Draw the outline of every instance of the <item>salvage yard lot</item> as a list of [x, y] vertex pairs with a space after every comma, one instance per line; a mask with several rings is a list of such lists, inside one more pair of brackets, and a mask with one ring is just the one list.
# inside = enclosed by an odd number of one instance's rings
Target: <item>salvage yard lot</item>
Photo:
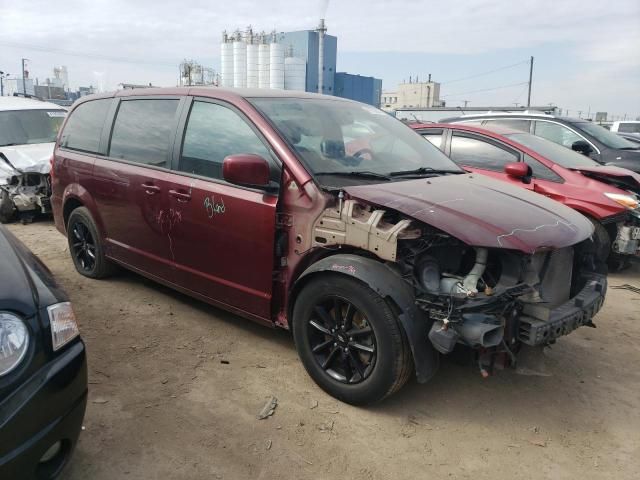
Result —
[[[598, 329], [583, 328], [559, 340], [563, 347], [549, 349], [546, 360], [549, 376], [522, 376], [509, 370], [483, 381], [476, 368], [443, 361], [437, 377], [425, 386], [413, 381], [388, 400], [367, 409], [342, 404], [320, 390], [303, 369], [288, 332], [271, 330], [179, 294], [126, 271], [107, 281], [90, 280], [75, 272], [64, 239], [49, 221], [27, 225], [11, 224], [9, 228], [49, 266], [72, 300], [88, 352], [90, 390], [84, 430], [63, 479], [235, 479], [308, 478], [375, 479], [398, 478], [550, 479], [637, 478], [640, 464], [640, 294], [610, 288], [605, 306], [595, 320]], [[637, 265], [623, 273], [609, 276], [610, 286], [625, 284], [640, 286], [640, 269]], [[271, 394], [279, 400], [274, 414], [263, 421], [255, 417]]]

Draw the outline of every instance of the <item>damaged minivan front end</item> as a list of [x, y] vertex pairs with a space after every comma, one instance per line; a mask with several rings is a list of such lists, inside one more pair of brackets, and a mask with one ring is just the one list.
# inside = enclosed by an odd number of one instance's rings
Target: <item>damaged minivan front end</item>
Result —
[[[594, 227], [585, 217], [566, 207], [541, 196], [524, 193], [510, 186], [501, 184], [499, 190], [494, 180], [472, 174], [441, 177], [345, 188], [335, 207], [327, 209], [315, 223], [313, 233], [315, 246], [327, 247], [334, 245], [367, 251], [383, 260], [388, 268], [411, 289], [416, 310], [420, 313], [411, 321], [421, 323], [415, 330], [422, 332], [412, 340], [411, 330], [416, 327], [403, 322], [409, 338], [419, 345], [412, 345], [419, 380], [426, 381], [432, 374], [432, 368], [421, 366], [415, 349], [432, 348], [443, 354], [450, 354], [458, 344], [475, 349], [482, 374], [487, 375], [496, 363], [514, 366], [522, 346], [546, 346], [581, 326], [593, 326], [593, 318], [603, 305], [607, 286], [605, 267], [598, 261], [592, 236]], [[359, 274], [350, 256], [337, 255], [332, 257], [330, 269], [355, 276]]]

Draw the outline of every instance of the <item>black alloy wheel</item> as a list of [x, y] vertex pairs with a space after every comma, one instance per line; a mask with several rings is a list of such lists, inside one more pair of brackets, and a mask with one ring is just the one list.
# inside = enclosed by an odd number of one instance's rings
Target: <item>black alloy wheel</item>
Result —
[[313, 308], [313, 312], [308, 321], [311, 328], [307, 328], [308, 340], [315, 359], [320, 367], [336, 380], [343, 383], [356, 384], [368, 378], [374, 368], [376, 359], [376, 340], [374, 331], [363, 314], [348, 300], [335, 295], [330, 295], [320, 299]]
[[90, 272], [94, 270], [96, 263], [96, 244], [93, 236], [86, 225], [80, 221], [76, 221], [73, 225], [69, 225], [72, 237], [72, 244], [71, 242], [72, 253], [76, 260], [76, 264], [80, 266], [80, 268], [86, 272]]
[[307, 372], [320, 388], [341, 401], [356, 405], [364, 405], [377, 402], [399, 390], [414, 371], [410, 346], [396, 313], [388, 302], [363, 282], [342, 274], [320, 273], [307, 280], [295, 299], [291, 323], [297, 352]]
[[69, 250], [77, 272], [87, 277], [96, 279], [105, 278], [111, 275], [117, 270], [117, 266], [105, 257], [105, 251], [101, 241], [101, 237], [97, 226], [87, 207], [79, 207], [72, 211], [67, 222], [66, 228]]

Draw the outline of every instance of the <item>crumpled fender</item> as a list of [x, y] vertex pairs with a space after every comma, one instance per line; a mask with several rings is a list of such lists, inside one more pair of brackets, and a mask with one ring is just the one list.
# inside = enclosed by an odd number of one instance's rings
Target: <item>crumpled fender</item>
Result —
[[373, 259], [351, 254], [338, 254], [324, 258], [313, 264], [302, 273], [294, 285], [294, 291], [300, 288], [308, 277], [319, 272], [331, 272], [354, 277], [367, 285], [382, 297], [392, 299], [400, 310], [398, 317], [407, 337], [412, 351], [417, 379], [420, 383], [424, 383], [433, 377], [437, 370], [439, 363], [439, 357], [428, 338], [428, 334], [431, 323], [427, 317], [415, 304], [415, 296], [410, 286], [389, 266]]

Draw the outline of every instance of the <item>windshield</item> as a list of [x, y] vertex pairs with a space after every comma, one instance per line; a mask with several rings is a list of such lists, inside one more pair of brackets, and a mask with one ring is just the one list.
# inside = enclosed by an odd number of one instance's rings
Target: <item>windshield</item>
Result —
[[399, 172], [410, 172], [415, 175], [446, 172], [464, 172], [434, 146], [401, 122], [382, 111], [368, 105], [338, 100], [287, 98], [256, 98], [250, 100], [275, 126], [291, 145], [313, 175], [353, 175], [362, 179], [379, 180], [393, 173], [400, 178]]
[[503, 135], [531, 149], [562, 167], [570, 169], [578, 169], [582, 167], [596, 167], [601, 166], [597, 162], [581, 154], [546, 139], [526, 133], [515, 133]]
[[589, 122], [575, 122], [573, 125], [589, 134], [609, 148], [618, 149], [636, 149], [639, 147], [599, 125]]
[[38, 110], [28, 110], [0, 111], [0, 146], [33, 144], [55, 142], [58, 131], [63, 121], [66, 112], [63, 110]]

